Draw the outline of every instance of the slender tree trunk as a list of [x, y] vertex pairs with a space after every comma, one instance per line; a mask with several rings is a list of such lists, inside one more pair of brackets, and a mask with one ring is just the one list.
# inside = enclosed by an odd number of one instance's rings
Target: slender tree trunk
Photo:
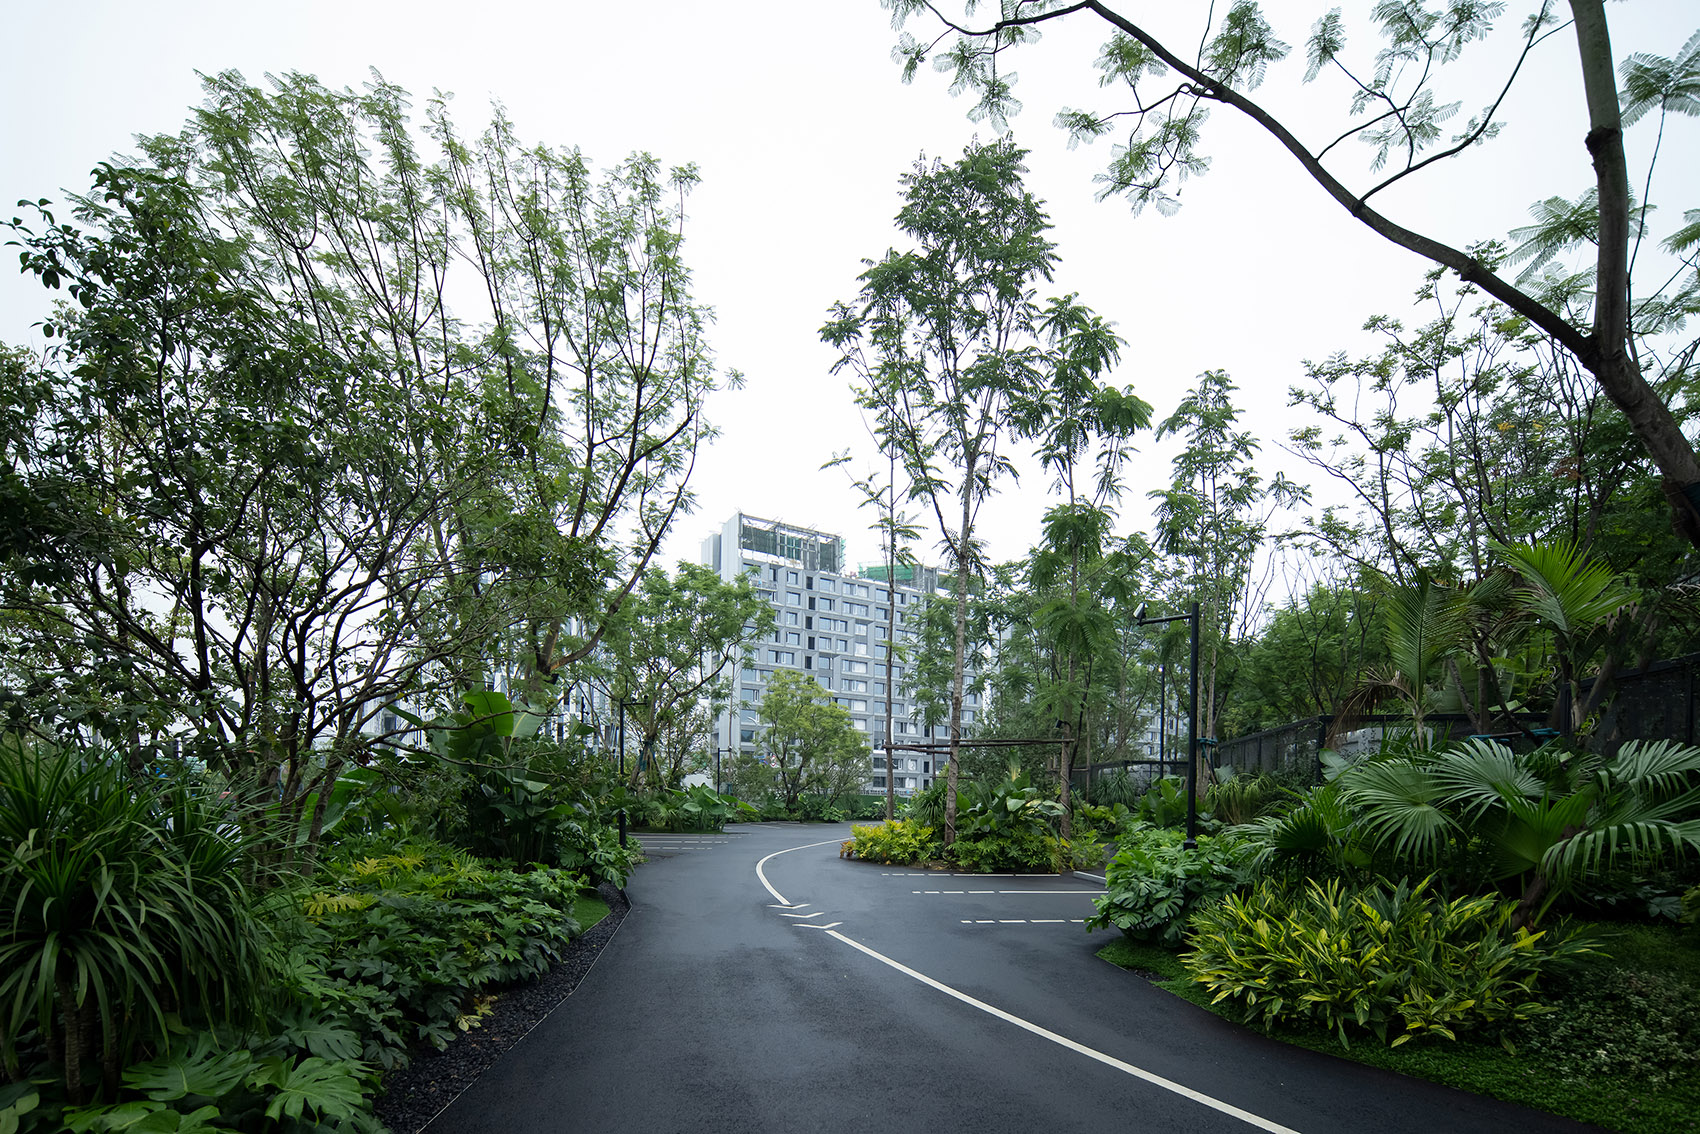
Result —
[[971, 493], [973, 489], [976, 462], [970, 460], [963, 480], [961, 524], [957, 542], [957, 586], [954, 633], [954, 663], [949, 724], [950, 730], [944, 844], [949, 847], [956, 839], [957, 800], [961, 718], [966, 654], [966, 627], [970, 565], [969, 554], [972, 518]]
[[61, 967], [56, 976], [56, 990], [62, 1018], [64, 1079], [68, 1101], [79, 1106], [84, 1100], [81, 1070], [83, 1056], [81, 1018], [70, 974], [65, 967]]
[[884, 749], [887, 768], [885, 810], [885, 819], [889, 822], [895, 818], [895, 779], [892, 754], [893, 732], [893, 711], [897, 687], [894, 673], [897, 647], [896, 622], [898, 595], [895, 574], [896, 552], [895, 448], [888, 447], [888, 503], [886, 519], [886, 556], [888, 591], [888, 608], [886, 666], [887, 686], [886, 709], [884, 725]]

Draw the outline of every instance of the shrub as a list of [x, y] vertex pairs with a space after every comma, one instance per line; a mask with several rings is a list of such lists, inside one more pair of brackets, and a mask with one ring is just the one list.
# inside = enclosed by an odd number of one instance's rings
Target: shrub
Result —
[[1187, 812], [1186, 780], [1182, 777], [1168, 776], [1157, 780], [1141, 795], [1132, 810], [1135, 819], [1156, 828], [1176, 827], [1185, 823]]
[[543, 974], [579, 929], [570, 912], [582, 884], [578, 875], [547, 867], [521, 874], [490, 868], [464, 854], [421, 839], [390, 846], [387, 853], [330, 863], [297, 895], [300, 913], [283, 975], [290, 995], [326, 1023], [355, 1032], [366, 1060], [390, 1068], [406, 1063], [408, 1046], [423, 1040], [440, 1049], [476, 1016], [478, 992]]
[[1229, 775], [1210, 786], [1206, 793], [1203, 809], [1221, 822], [1230, 825], [1244, 824], [1274, 810], [1281, 797], [1281, 793], [1274, 780], [1260, 773], [1242, 773]]
[[815, 821], [832, 823], [845, 821], [846, 815], [831, 796], [808, 794], [798, 797], [792, 817], [802, 821]]
[[851, 839], [844, 844], [847, 855], [866, 861], [887, 864], [920, 864], [938, 858], [941, 844], [933, 837], [933, 829], [907, 820], [891, 820], [878, 825], [853, 826]]
[[1700, 989], [1680, 975], [1667, 972], [1603, 967], [1593, 968], [1582, 979], [1563, 979], [1555, 988], [1553, 1011], [1522, 1023], [1516, 1032], [1519, 1051], [1537, 1057], [1568, 1078], [1608, 1077], [1636, 1079], [1656, 1087], [1700, 1076]]
[[117, 1086], [117, 1070], [142, 1051], [165, 1046], [170, 1018], [178, 1013], [198, 1022], [244, 1024], [257, 1018], [265, 973], [266, 938], [245, 880], [255, 865], [230, 809], [187, 784], [134, 780], [120, 757], [110, 752], [33, 747], [14, 740], [0, 747], [0, 888], [0, 1047], [9, 1077], [19, 1078], [18, 1038], [31, 1027], [62, 1072], [69, 1101], [81, 1103], [84, 1059], [98, 1054], [109, 1089]]
[[1059, 851], [1059, 840], [1048, 832], [1028, 829], [1010, 829], [969, 838], [961, 836], [945, 851], [945, 855], [964, 870], [977, 873], [1054, 870]]
[[1118, 768], [1090, 783], [1089, 794], [1093, 804], [1105, 807], [1123, 806], [1128, 807], [1136, 805], [1142, 792], [1139, 782], [1126, 768]]
[[[943, 827], [948, 783], [942, 776], [930, 786], [913, 794], [904, 808], [904, 817], [923, 825], [937, 828]], [[959, 794], [967, 790], [971, 781], [964, 780], [959, 783]]]
[[1057, 840], [1054, 867], [1059, 873], [1074, 870], [1097, 871], [1105, 868], [1105, 844], [1096, 830], [1084, 823], [1075, 828], [1075, 836], [1071, 841]]
[[1115, 927], [1134, 940], [1179, 944], [1184, 933], [1188, 916], [1205, 904], [1217, 900], [1246, 883], [1250, 875], [1240, 844], [1231, 838], [1200, 835], [1196, 849], [1185, 850], [1181, 831], [1146, 827], [1132, 829], [1120, 838], [1118, 851], [1106, 868], [1106, 895], [1093, 901], [1098, 912], [1086, 922], [1089, 929]]
[[1545, 933], [1508, 928], [1513, 904], [1475, 895], [1448, 901], [1430, 890], [1430, 878], [1413, 886], [1403, 879], [1395, 886], [1351, 891], [1336, 880], [1294, 888], [1266, 880], [1246, 896], [1230, 895], [1194, 914], [1190, 927], [1192, 951], [1182, 956], [1183, 963], [1216, 999], [1238, 1005], [1246, 1022], [1263, 1026], [1318, 1024], [1337, 1033], [1348, 1044], [1348, 1031], [1368, 1031], [1395, 1047], [1423, 1033], [1454, 1039], [1459, 1031], [1499, 1028], [1544, 1012], [1535, 990], [1542, 971], [1555, 958], [1589, 950], [1579, 939], [1557, 940]]

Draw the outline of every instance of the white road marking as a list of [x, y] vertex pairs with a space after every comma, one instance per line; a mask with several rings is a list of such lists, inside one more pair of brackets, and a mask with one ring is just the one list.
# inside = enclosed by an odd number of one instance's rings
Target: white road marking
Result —
[[1064, 890], [1060, 891], [1046, 890], [1001, 890], [998, 894], [1047, 894], [1068, 895], [1103, 894], [1103, 890]]
[[816, 925], [800, 923], [794, 925], [793, 928], [809, 928], [829, 931], [844, 923], [841, 922], [834, 922], [826, 925]]
[[842, 934], [829, 930], [828, 935], [905, 975], [975, 1008], [1051, 1042], [1160, 1088], [1239, 1120], [1270, 1134], [1300, 1134], [1295, 1130], [1084, 1045], [966, 994], [878, 952]]
[[811, 913], [782, 913], [781, 916], [796, 919], [802, 919], [807, 920], [822, 916], [827, 916], [825, 910], [821, 910]]
[[841, 844], [843, 840], [832, 839], [798, 846], [774, 852], [766, 856], [757, 863], [756, 872], [758, 879], [776, 901], [789, 908], [797, 908], [787, 901], [767, 879], [764, 869], [768, 862], [781, 855], [815, 847]]

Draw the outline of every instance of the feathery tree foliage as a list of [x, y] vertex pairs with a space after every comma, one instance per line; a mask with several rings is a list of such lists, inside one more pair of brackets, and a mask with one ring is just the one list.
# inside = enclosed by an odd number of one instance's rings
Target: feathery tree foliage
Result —
[[72, 728], [94, 727], [134, 751], [146, 740], [183, 739], [213, 766], [271, 776], [286, 821], [311, 808], [311, 840], [340, 771], [363, 757], [377, 715], [398, 700], [450, 710], [508, 663], [517, 636], [538, 702], [554, 674], [591, 651], [689, 498], [686, 483], [699, 444], [711, 435], [700, 408], [717, 381], [681, 254], [681, 200], [697, 176], [639, 154], [599, 178], [579, 152], [524, 146], [500, 112], [477, 141], [463, 139], [436, 98], [423, 126], [438, 156], [422, 154], [405, 92], [377, 78], [361, 93], [286, 74], [261, 91], [232, 71], [205, 79], [207, 99], [180, 134], [142, 138], [135, 163], [102, 165], [64, 224], [40, 201], [36, 221], [10, 224], [26, 270], [73, 300], [46, 322], [48, 357], [3, 356], [5, 497], [38, 503], [5, 514], [0, 586], [10, 667], [44, 717], [57, 704]]
[[[1125, 195], [1137, 212], [1149, 203], [1166, 215], [1179, 207], [1179, 186], [1209, 168], [1201, 143], [1211, 107], [1229, 107], [1270, 135], [1320, 189], [1376, 234], [1456, 274], [1514, 312], [1590, 375], [1659, 469], [1675, 524], [1689, 543], [1700, 544], [1700, 462], [1672, 407], [1674, 374], [1647, 372], [1648, 349], [1637, 340], [1637, 324], [1650, 315], [1671, 331], [1700, 304], [1699, 213], [1684, 214], [1685, 227], [1665, 240], [1682, 265], [1661, 287], [1632, 284], [1648, 202], [1635, 206], [1623, 141], [1624, 128], [1656, 116], [1661, 141], [1670, 116], [1700, 114], [1700, 38], [1691, 38], [1673, 58], [1637, 52], [1624, 62], [1618, 85], [1604, 0], [1570, 0], [1569, 34], [1579, 52], [1584, 119], [1577, 122], [1596, 173], [1591, 192], [1573, 206], [1541, 208], [1529, 258], [1590, 244], [1594, 263], [1578, 286], [1553, 288], [1541, 281], [1506, 280], [1491, 254], [1454, 247], [1403, 225], [1378, 208], [1377, 195], [1493, 139], [1505, 124], [1499, 115], [1526, 60], [1561, 32], [1558, 0], [1536, 0], [1516, 32], [1496, 32], [1503, 3], [1412, 0], [1375, 4], [1368, 14], [1380, 43], [1369, 50], [1348, 43], [1346, 20], [1337, 8], [1318, 17], [1304, 42], [1304, 82], [1325, 82], [1345, 113], [1336, 127], [1308, 141], [1251, 96], [1290, 51], [1254, 0], [1234, 0], [1216, 26], [1161, 34], [1100, 0], [1003, 0], [996, 19], [975, 23], [973, 0], [952, 17], [931, 0], [881, 0], [900, 28], [916, 17], [938, 28], [919, 37], [904, 31], [894, 53], [908, 82], [925, 61], [952, 76], [952, 90], [977, 96], [969, 117], [1003, 130], [1020, 107], [1007, 58], [1037, 41], [1044, 26], [1058, 20], [1098, 18], [1110, 33], [1095, 64], [1101, 86], [1124, 92], [1128, 106], [1109, 112], [1064, 107], [1055, 119], [1077, 142], [1123, 134], [1099, 180], [1104, 195]], [[1472, 65], [1472, 78], [1492, 68], [1491, 101], [1452, 132], [1447, 124], [1461, 108], [1441, 91], [1466, 51], [1474, 60], [1495, 47], [1501, 56]], [[1365, 145], [1355, 160], [1343, 144], [1354, 139]], [[1666, 355], [1688, 365], [1688, 353], [1678, 347]]]
[[944, 829], [947, 845], [954, 838], [970, 584], [987, 570], [975, 524], [1000, 479], [1016, 475], [1005, 442], [1023, 434], [1036, 435], [1046, 428], [1044, 391], [1061, 368], [1077, 367], [1094, 376], [1113, 356], [1107, 329], [1071, 298], [1052, 305], [1060, 314], [1048, 322], [1034, 288], [1051, 278], [1057, 258], [1043, 207], [1021, 184], [1025, 152], [1008, 141], [972, 145], [952, 164], [921, 162], [903, 178], [904, 203], [895, 221], [916, 247], [868, 262], [857, 301], [836, 303], [820, 335], [842, 353], [834, 371], [852, 375], [860, 403], [876, 415], [879, 433], [896, 447], [913, 499], [924, 502], [937, 524], [946, 559], [955, 576], [956, 623]]
[[[707, 732], [700, 727], [704, 711], [710, 718], [726, 705], [732, 689], [727, 669], [750, 656], [750, 647], [771, 632], [776, 616], [773, 607], [759, 596], [747, 574], [725, 583], [710, 567], [680, 561], [672, 575], [653, 567], [608, 622], [597, 661], [610, 699], [622, 703], [643, 750], [653, 756], [660, 747], [681, 758]], [[634, 763], [630, 772], [634, 782], [646, 771], [658, 787], [679, 787], [667, 773], [677, 763], [672, 760]]]

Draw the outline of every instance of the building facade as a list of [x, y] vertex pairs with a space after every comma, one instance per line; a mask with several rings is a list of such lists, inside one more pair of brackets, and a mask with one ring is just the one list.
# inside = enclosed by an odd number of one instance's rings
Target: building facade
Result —
[[[938, 589], [936, 568], [899, 569], [898, 585], [891, 587], [882, 568], [853, 572], [845, 561], [843, 539], [837, 535], [738, 513], [702, 544], [702, 561], [729, 582], [746, 573], [777, 615], [774, 633], [754, 646], [753, 656], [737, 673], [733, 704], [716, 722], [716, 744], [723, 752], [757, 754], [760, 723], [756, 708], [774, 671], [788, 668], [810, 676], [850, 715], [855, 727], [867, 736], [872, 752], [872, 769], [864, 790], [884, 794], [888, 776], [895, 778], [895, 790], [905, 795], [932, 785], [948, 758], [942, 753], [904, 752], [900, 746], [948, 742], [949, 725], [927, 726], [917, 714], [902, 665], [890, 664], [887, 635], [891, 603], [896, 602], [898, 641], [911, 639], [921, 600]], [[964, 694], [963, 723], [965, 735], [982, 709], [978, 696]], [[892, 753], [884, 751], [887, 711], [892, 717]]]

